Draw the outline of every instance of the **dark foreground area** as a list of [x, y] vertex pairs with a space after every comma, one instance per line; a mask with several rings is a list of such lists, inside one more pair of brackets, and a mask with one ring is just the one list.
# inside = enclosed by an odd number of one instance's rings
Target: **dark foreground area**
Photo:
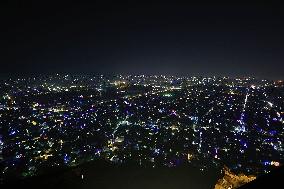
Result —
[[86, 163], [75, 168], [68, 168], [57, 170], [52, 170], [48, 173], [44, 175], [28, 178], [21, 180], [11, 180], [3, 184], [0, 188], [15, 188], [19, 187], [24, 188], [87, 188], [112, 189], [112, 188], [121, 189], [130, 189], [135, 188], [140, 189], [154, 189], [161, 188], [165, 189], [186, 188], [204, 189], [213, 188], [217, 180], [220, 176], [220, 171], [216, 170], [211, 170], [202, 172], [197, 168], [186, 166], [175, 168], [144, 168], [132, 166], [117, 166], [104, 162], [101, 161], [97, 162]]
[[[135, 166], [119, 166], [103, 161], [96, 161], [83, 164], [79, 166], [75, 167], [53, 169], [47, 170], [47, 173], [43, 175], [22, 179], [15, 180], [11, 179], [0, 185], [0, 188], [67, 188], [71, 189], [76, 188], [80, 188], [87, 189], [91, 188], [108, 189], [130, 189], [134, 188], [139, 189], [157, 189], [161, 188], [166, 189], [189, 188], [200, 189], [213, 189], [218, 179], [224, 176], [218, 169], [211, 169], [203, 172], [194, 167], [188, 166], [184, 166], [173, 168], [167, 168], [163, 167], [155, 168], [143, 168]], [[255, 180], [240, 187], [240, 189], [271, 188], [282, 188], [284, 176], [284, 166], [274, 170], [267, 174], [260, 176]]]
[[284, 184], [284, 166], [281, 166], [281, 167], [271, 171], [270, 173], [259, 176], [257, 179], [250, 182], [240, 187], [239, 189], [250, 189], [269, 188], [283, 188]]

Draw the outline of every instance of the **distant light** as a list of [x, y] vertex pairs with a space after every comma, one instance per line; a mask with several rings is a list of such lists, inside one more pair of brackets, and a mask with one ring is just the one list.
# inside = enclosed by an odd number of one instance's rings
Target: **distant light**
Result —
[[167, 93], [162, 96], [166, 97], [171, 97], [173, 95], [171, 94]]
[[273, 103], [269, 102], [267, 102], [271, 108], [273, 105]]
[[251, 85], [251, 88], [254, 89], [257, 87], [255, 85]]
[[193, 154], [188, 153], [187, 156], [188, 161], [192, 160], [193, 158]]
[[271, 161], [271, 165], [273, 165], [277, 167], [280, 166], [280, 163], [276, 161]]

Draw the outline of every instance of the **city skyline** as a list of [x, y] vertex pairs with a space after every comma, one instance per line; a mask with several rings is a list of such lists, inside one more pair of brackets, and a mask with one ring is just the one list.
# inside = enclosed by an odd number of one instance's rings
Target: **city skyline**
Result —
[[15, 0], [0, 3], [0, 188], [103, 188], [107, 189], [196, 188], [233, 189], [273, 183], [281, 186], [284, 170], [284, 12], [281, 6], [259, 2], [254, 4], [244, 3], [195, 3], [156, 1], [130, 1], [126, 2], [109, 0], [86, 2], [61, 2]]
[[[173, 168], [192, 166], [204, 174], [214, 170], [214, 174], [219, 174], [225, 165], [228, 175], [235, 177], [229, 170], [248, 175], [253, 175], [252, 179], [269, 172], [283, 164], [283, 123], [283, 82], [246, 78], [238, 79], [206, 77], [182, 77], [153, 75], [149, 76], [141, 75], [108, 76], [74, 75], [70, 74], [66, 75], [54, 74], [23, 78], [1, 80], [0, 123], [3, 127], [0, 136], [3, 180], [31, 177], [42, 174], [50, 168], [65, 167], [75, 167], [88, 162], [103, 160], [118, 166], [129, 166], [133, 165], [139, 168]], [[204, 181], [207, 185], [215, 184], [213, 179]]]

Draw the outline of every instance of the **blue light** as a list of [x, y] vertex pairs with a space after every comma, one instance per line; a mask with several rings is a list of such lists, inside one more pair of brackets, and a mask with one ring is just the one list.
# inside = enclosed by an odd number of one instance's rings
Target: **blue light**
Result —
[[64, 157], [64, 163], [66, 164], [70, 161], [70, 157], [67, 156], [69, 155], [65, 154]]

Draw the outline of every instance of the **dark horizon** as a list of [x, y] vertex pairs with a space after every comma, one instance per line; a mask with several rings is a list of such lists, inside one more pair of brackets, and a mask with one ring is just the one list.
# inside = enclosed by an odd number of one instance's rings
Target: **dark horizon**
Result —
[[258, 77], [246, 75], [231, 76], [225, 75], [218, 75], [220, 76], [212, 75], [199, 75], [179, 74], [162, 74], [164, 73], [158, 74], [153, 74], [147, 73], [149, 74], [139, 73], [121, 73], [123, 72], [118, 73], [112, 72], [114, 73], [96, 72], [57, 72], [53, 71], [55, 72], [47, 72], [41, 73], [37, 72], [29, 73], [0, 73], [0, 80], [13, 79], [20, 79], [35, 78], [43, 76], [45, 77], [58, 75], [59, 76], [69, 75], [72, 76], [92, 76], [96, 77], [101, 75], [104, 76], [110, 77], [121, 76], [143, 76], [141, 75], [148, 76], [162, 76], [180, 78], [189, 78], [193, 77], [202, 78], [211, 78], [216, 77], [214, 78], [241, 79], [259, 80], [257, 81], [264, 80], [276, 82], [283, 82], [283, 78], [276, 78]]
[[49, 4], [29, 3], [21, 1], [1, 6], [1, 21], [2, 25], [1, 38], [1, 54], [0, 58], [1, 66], [0, 74], [4, 75], [64, 73], [131, 74], [157, 74], [189, 76], [246, 77], [254, 77], [268, 79], [284, 79], [284, 66], [283, 62], [284, 40], [284, 14], [280, 7], [268, 5], [227, 5], [221, 4], [217, 5], [209, 4], [205, 5], [169, 3], [136, 4], [132, 3], [122, 4], [115, 3], [71, 4]]

